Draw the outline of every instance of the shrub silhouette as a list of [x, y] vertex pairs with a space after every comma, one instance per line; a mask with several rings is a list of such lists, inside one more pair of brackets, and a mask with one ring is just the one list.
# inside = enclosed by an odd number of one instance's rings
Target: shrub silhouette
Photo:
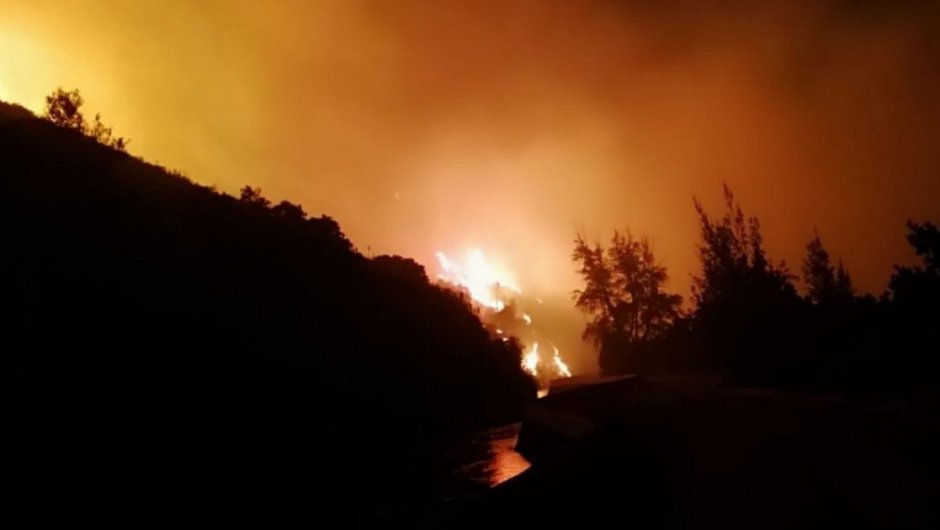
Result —
[[113, 137], [112, 128], [104, 125], [99, 114], [95, 115], [93, 123], [88, 124], [81, 109], [85, 101], [77, 89], [66, 91], [60, 87], [46, 97], [46, 103], [43, 117], [57, 126], [84, 134], [94, 139], [99, 143], [113, 148], [119, 151], [125, 151], [129, 140], [122, 137]]
[[83, 133], [87, 130], [84, 116], [80, 109], [84, 105], [84, 101], [78, 90], [66, 91], [60, 87], [56, 89], [53, 93], [47, 96], [44, 117], [57, 126]]

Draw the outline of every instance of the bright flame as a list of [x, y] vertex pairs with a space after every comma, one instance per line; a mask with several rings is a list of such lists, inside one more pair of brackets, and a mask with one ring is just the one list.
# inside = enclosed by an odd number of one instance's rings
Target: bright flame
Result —
[[559, 349], [553, 345], [554, 352], [553, 356], [553, 360], [556, 372], [562, 377], [571, 377], [572, 375], [566, 363], [562, 360], [560, 356]]
[[[497, 326], [497, 322], [506, 323], [506, 316], [496, 317], [495, 313], [502, 311], [508, 303], [522, 294], [512, 275], [488, 262], [483, 252], [478, 248], [473, 248], [464, 255], [464, 259], [458, 262], [441, 252], [437, 252], [436, 256], [442, 271], [438, 276], [439, 280], [465, 289], [473, 301], [489, 311], [483, 311], [481, 317], [485, 322], [489, 321], [488, 327], [505, 342], [510, 340], [507, 335], [517, 335], [513, 330]], [[536, 379], [541, 387], [545, 387], [551, 379], [562, 377], [571, 377], [570, 369], [561, 358], [558, 348], [552, 345], [553, 351], [552, 357], [543, 361], [538, 342], [531, 339], [538, 336], [530, 314], [523, 313], [517, 318], [514, 314], [508, 317], [519, 322], [513, 327], [522, 332], [520, 339], [528, 338], [533, 341], [524, 349], [521, 361], [521, 367]], [[533, 328], [525, 330], [520, 329], [522, 323]], [[542, 299], [535, 298], [536, 303], [543, 304]]]
[[540, 363], [539, 348], [538, 342], [534, 342], [530, 347], [523, 355], [522, 360], [522, 365], [523, 369], [535, 377], [539, 376], [538, 368]]
[[[560, 377], [571, 377], [572, 375], [568, 366], [561, 358], [559, 349], [552, 344], [553, 352], [551, 364], [542, 364], [538, 342], [534, 342], [523, 354], [521, 365], [526, 372], [544, 383], [546, 377], [549, 379]], [[547, 368], [551, 373], [544, 373]]]
[[462, 262], [456, 262], [442, 252], [437, 252], [436, 256], [443, 272], [437, 277], [443, 281], [466, 288], [472, 299], [483, 306], [499, 312], [505, 307], [505, 295], [512, 297], [521, 293], [516, 283], [505, 271], [493, 266], [487, 260], [482, 250], [475, 248], [469, 251]]

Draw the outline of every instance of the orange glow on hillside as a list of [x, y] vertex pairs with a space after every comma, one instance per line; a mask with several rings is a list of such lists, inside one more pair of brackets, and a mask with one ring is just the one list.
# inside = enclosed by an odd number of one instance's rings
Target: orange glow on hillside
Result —
[[450, 258], [443, 251], [435, 253], [443, 273], [438, 275], [438, 279], [467, 289], [474, 301], [483, 306], [496, 311], [500, 311], [504, 308], [507, 298], [512, 298], [521, 293], [518, 285], [505, 269], [490, 262], [479, 248], [472, 248], [463, 255], [463, 259], [458, 261]]
[[[489, 260], [480, 248], [472, 248], [460, 255], [464, 258], [457, 261], [440, 250], [436, 254], [441, 271], [438, 276], [439, 280], [466, 291], [474, 303], [481, 308], [481, 318], [494, 334], [505, 340], [509, 340], [506, 335], [514, 335], [523, 345], [521, 367], [538, 381], [541, 386], [547, 385], [550, 380], [560, 377], [571, 377], [571, 371], [561, 357], [558, 347], [552, 344], [553, 355], [548, 359], [542, 359], [543, 354], [533, 329], [534, 319], [528, 312], [516, 313], [515, 303], [523, 297], [522, 290], [518, 286], [513, 275], [506, 268], [498, 266]], [[510, 324], [516, 330], [507, 332], [499, 326], [499, 322]], [[542, 305], [541, 299], [535, 299], [536, 303]]]

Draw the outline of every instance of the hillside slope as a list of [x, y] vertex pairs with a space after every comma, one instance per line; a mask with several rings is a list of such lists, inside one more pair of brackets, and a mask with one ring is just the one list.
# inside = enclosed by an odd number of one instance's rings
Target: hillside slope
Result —
[[16, 107], [0, 103], [0, 270], [4, 305], [3, 405], [18, 444], [19, 480], [29, 484], [23, 495], [46, 495], [50, 483], [34, 478], [37, 467], [54, 477], [64, 496], [77, 487], [107, 491], [143, 488], [154, 495], [237, 491], [247, 496], [262, 491], [304, 496], [317, 481], [331, 483], [332, 498], [323, 503], [373, 503], [423, 485], [424, 457], [445, 436], [513, 417], [535, 389], [519, 367], [519, 349], [490, 337], [463, 298], [429, 283], [422, 268], [410, 259], [386, 256], [369, 260], [356, 252], [332, 218], [307, 216], [296, 204], [271, 205], [257, 193], [234, 198], [45, 122]]

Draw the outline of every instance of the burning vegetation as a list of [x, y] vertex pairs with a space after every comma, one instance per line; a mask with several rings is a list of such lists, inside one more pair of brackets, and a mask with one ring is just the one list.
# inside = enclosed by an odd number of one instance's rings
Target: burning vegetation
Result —
[[547, 387], [551, 380], [571, 376], [570, 370], [562, 358], [559, 350], [545, 331], [538, 327], [531, 314], [541, 304], [541, 300], [524, 295], [511, 272], [489, 261], [481, 249], [475, 247], [456, 259], [440, 251], [436, 255], [441, 271], [438, 275], [439, 280], [466, 293], [478, 311], [481, 320], [490, 332], [505, 341], [518, 340], [523, 351], [521, 365], [524, 370], [535, 378], [541, 388]]

